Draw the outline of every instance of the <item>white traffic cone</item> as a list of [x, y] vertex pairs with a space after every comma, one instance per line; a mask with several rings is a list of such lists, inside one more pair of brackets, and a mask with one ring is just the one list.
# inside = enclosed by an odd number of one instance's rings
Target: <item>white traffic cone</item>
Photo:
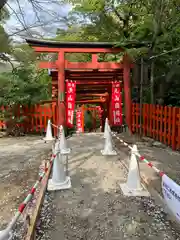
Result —
[[45, 141], [51, 141], [55, 139], [53, 138], [52, 133], [51, 122], [52, 121], [48, 120], [47, 131], [46, 129], [46, 134], [45, 138], [42, 139]]
[[105, 139], [105, 143], [104, 150], [101, 150], [102, 155], [117, 155], [117, 153], [114, 149], [113, 151], [112, 137], [110, 127], [108, 124], [107, 129], [107, 137]]
[[133, 146], [131, 153], [129, 169], [127, 181], [125, 184], [120, 184], [121, 189], [124, 195], [127, 196], [149, 196], [149, 193], [144, 189], [143, 188], [141, 184], [140, 174], [139, 169], [139, 164], [136, 155], [137, 151], [137, 147], [138, 146], [134, 145]]
[[62, 126], [59, 126], [58, 129], [58, 134], [57, 139], [59, 139], [60, 141], [62, 130]]
[[55, 152], [56, 156], [54, 160], [53, 168], [52, 179], [51, 178], [48, 182], [48, 188], [47, 186], [48, 191], [60, 190], [67, 189], [71, 188], [71, 181], [69, 176], [66, 176], [65, 166], [64, 165], [62, 160], [62, 156], [60, 152], [60, 143], [58, 140], [55, 145]]
[[108, 119], [107, 117], [105, 121], [104, 134], [104, 138], [108, 137], [107, 136], [108, 129], [109, 123], [108, 124]]
[[13, 236], [12, 235], [11, 229], [7, 228], [1, 231], [0, 232], [0, 240], [11, 240]]
[[65, 155], [66, 154], [70, 154], [71, 150], [71, 149], [67, 147], [67, 141], [65, 135], [63, 126], [60, 126], [60, 134], [61, 132], [60, 137], [60, 148], [61, 154]]

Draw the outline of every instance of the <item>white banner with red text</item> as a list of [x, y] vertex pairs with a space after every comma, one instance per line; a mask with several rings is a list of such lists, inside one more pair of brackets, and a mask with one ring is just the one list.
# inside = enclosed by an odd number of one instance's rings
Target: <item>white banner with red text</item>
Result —
[[76, 91], [76, 82], [72, 82], [68, 81], [66, 83], [66, 123], [67, 127], [73, 128], [71, 127], [73, 127], [74, 111], [75, 107]]
[[111, 117], [112, 121], [112, 124], [115, 126], [121, 126], [122, 124], [122, 99], [121, 86], [120, 82], [114, 81], [116, 82], [112, 82], [112, 92], [111, 103], [112, 119]]
[[83, 120], [82, 117], [83, 119], [83, 114], [81, 109], [78, 109], [76, 112], [76, 131], [80, 133], [83, 132]]

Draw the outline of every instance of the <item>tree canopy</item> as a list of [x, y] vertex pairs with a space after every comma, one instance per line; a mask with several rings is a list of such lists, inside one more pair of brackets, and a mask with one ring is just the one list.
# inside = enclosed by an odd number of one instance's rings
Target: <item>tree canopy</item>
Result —
[[[0, 106], [4, 105], [25, 104], [30, 104], [39, 102], [41, 100], [45, 100], [50, 98], [50, 79], [48, 75], [47, 70], [37, 70], [36, 63], [36, 56], [33, 50], [26, 44], [13, 44], [9, 36], [5, 31], [3, 23], [8, 19], [9, 15], [8, 11], [5, 7], [0, 10], [0, 46], [0, 65], [2, 65], [0, 76]], [[7, 71], [5, 67], [7, 63], [10, 63], [12, 69]], [[3, 72], [3, 66], [5, 70]]]
[[[148, 102], [157, 103], [180, 105], [179, 78], [179, 59], [180, 52], [178, 48], [180, 40], [180, 13], [179, 8], [180, 4], [179, 0], [175, 1], [163, 0], [158, 1], [154, 0], [142, 0], [144, 1], [128, 0], [119, 1], [111, 0], [71, 0], [67, 1], [73, 6], [73, 10], [69, 13], [70, 25], [66, 31], [58, 30], [57, 33], [56, 39], [65, 40], [77, 41], [81, 40], [86, 41], [101, 41], [118, 42], [120, 46], [129, 41], [145, 42], [147, 46], [139, 49], [130, 48], [125, 50], [135, 59], [138, 68], [140, 57], [143, 56], [144, 60], [144, 81], [143, 85], [144, 91], [144, 101]], [[134, 86], [139, 87], [140, 83], [140, 73], [137, 78], [139, 79]], [[168, 54], [162, 54], [173, 49], [176, 49]], [[152, 57], [158, 55], [158, 57]]]

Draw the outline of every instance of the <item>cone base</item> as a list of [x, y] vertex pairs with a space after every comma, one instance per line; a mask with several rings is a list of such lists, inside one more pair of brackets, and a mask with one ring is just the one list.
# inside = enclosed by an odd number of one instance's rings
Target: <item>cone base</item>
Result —
[[125, 196], [143, 196], [147, 197], [150, 196], [149, 192], [145, 189], [143, 187], [140, 189], [129, 189], [129, 188], [125, 182], [124, 184], [120, 184], [120, 187], [122, 191]]
[[51, 138], [46, 138], [46, 137], [42, 139], [45, 141], [52, 141], [56, 139], [52, 137], [53, 138], [49, 137]]
[[4, 240], [3, 239], [11, 240], [13, 236], [11, 231], [10, 233], [6, 228], [5, 230], [0, 231], [0, 239]]
[[52, 181], [52, 180], [51, 178], [48, 182], [48, 185], [47, 190], [50, 191], [61, 190], [70, 189], [71, 187], [71, 180], [69, 176], [67, 176], [65, 181], [61, 183], [56, 183]]
[[101, 150], [101, 154], [103, 155], [107, 155], [108, 157], [108, 155], [112, 156], [117, 155], [117, 152], [114, 150], [111, 151], [107, 150]]
[[72, 149], [68, 148], [66, 149], [62, 149], [61, 152], [62, 155], [70, 154], [71, 150]]

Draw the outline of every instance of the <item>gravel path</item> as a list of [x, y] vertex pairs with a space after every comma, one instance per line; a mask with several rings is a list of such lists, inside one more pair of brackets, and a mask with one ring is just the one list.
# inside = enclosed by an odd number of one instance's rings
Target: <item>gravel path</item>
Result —
[[103, 141], [101, 134], [90, 134], [82, 136], [75, 136], [69, 139], [69, 144], [72, 148], [72, 153], [69, 160], [70, 175], [72, 182], [72, 186], [71, 190], [52, 192], [47, 193], [45, 199], [43, 208], [41, 214], [41, 219], [38, 224], [39, 233], [37, 239], [68, 240], [68, 239], [87, 240], [111, 240], [122, 239], [157, 240], [168, 240], [166, 239], [176, 240], [180, 239], [178, 233], [170, 225], [161, 207], [156, 206], [152, 197], [124, 197], [119, 187], [119, 183], [125, 182], [126, 177], [126, 173], [117, 158], [124, 158], [124, 155], [109, 157], [103, 157], [100, 152], [103, 147]]
[[11, 138], [0, 138], [0, 166], [1, 164], [0, 173], [0, 221], [0, 229], [6, 226], [16, 211], [19, 205], [27, 194], [32, 186], [38, 178], [39, 166], [43, 160], [48, 159], [48, 154], [52, 148], [50, 143], [45, 144], [43, 140], [41, 140], [39, 136], [27, 136], [29, 137]]

